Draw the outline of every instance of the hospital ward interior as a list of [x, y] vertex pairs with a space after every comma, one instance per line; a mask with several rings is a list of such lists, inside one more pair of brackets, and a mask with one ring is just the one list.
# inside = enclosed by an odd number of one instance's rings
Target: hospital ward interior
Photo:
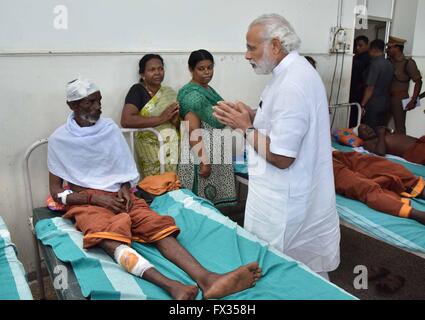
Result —
[[244, 1], [145, 0], [99, 1], [0, 1], [0, 90], [1, 98], [0, 175], [0, 300], [218, 300], [254, 303], [261, 300], [425, 300], [425, 84], [425, 0], [284, 0]]

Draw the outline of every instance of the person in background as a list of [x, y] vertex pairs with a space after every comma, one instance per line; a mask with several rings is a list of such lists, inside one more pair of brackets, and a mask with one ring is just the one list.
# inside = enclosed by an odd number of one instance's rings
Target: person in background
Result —
[[[214, 140], [213, 135], [226, 127], [213, 115], [213, 106], [224, 99], [209, 85], [214, 75], [214, 59], [211, 53], [202, 49], [191, 53], [188, 62], [190, 72], [192, 76], [192, 80], [180, 89], [177, 98], [180, 104], [180, 115], [189, 125], [186, 131], [190, 136], [182, 139], [182, 143], [189, 143], [192, 151], [196, 152], [194, 162], [191, 157], [181, 160], [178, 169], [178, 175], [183, 187], [190, 189], [196, 194], [211, 201], [217, 207], [226, 207], [235, 205], [237, 201], [234, 171], [232, 163], [225, 163], [225, 153], [232, 150], [224, 150], [224, 141], [220, 139], [221, 163], [213, 163]], [[201, 128], [202, 135], [192, 138]], [[200, 147], [195, 151], [196, 147]]]
[[366, 88], [364, 92], [361, 104], [364, 117], [363, 118], [363, 123], [374, 129], [385, 125], [390, 103], [390, 91], [394, 70], [392, 65], [387, 59], [386, 61], [384, 52], [385, 48], [385, 43], [381, 40], [378, 39], [373, 41], [370, 45], [369, 52], [371, 59], [365, 82]]
[[[391, 104], [390, 113], [387, 118], [389, 123], [391, 116], [394, 120], [395, 128], [396, 133], [406, 134], [406, 118], [407, 112], [412, 110], [416, 107], [418, 98], [422, 88], [422, 77], [415, 61], [411, 58], [407, 58], [404, 54], [404, 48], [406, 40], [394, 37], [390, 37], [387, 46], [387, 50], [389, 61], [393, 64], [394, 70], [394, 74], [391, 89]], [[415, 85], [413, 94], [404, 110], [402, 100], [409, 98], [409, 93], [410, 81], [414, 81]]]
[[359, 136], [363, 141], [363, 148], [379, 156], [385, 156], [388, 154], [403, 158], [408, 161], [413, 163], [425, 165], [425, 135], [418, 139], [407, 135], [397, 133], [385, 127], [379, 127], [376, 131], [366, 125], [362, 124], [359, 128]]
[[411, 200], [415, 198], [425, 199], [425, 182], [422, 177], [415, 176], [403, 166], [380, 157], [362, 154], [357, 152], [347, 152], [333, 151], [333, 162], [336, 192], [341, 195], [364, 203], [375, 210], [389, 214], [398, 217], [412, 219], [422, 224], [425, 224], [425, 212], [416, 209], [411, 206]]
[[[359, 103], [360, 105], [362, 99], [365, 88], [365, 80], [366, 72], [368, 68], [370, 63], [369, 48], [369, 41], [368, 37], [364, 36], [360, 36], [355, 39], [354, 44], [354, 52], [355, 54], [353, 58], [352, 72], [349, 103]], [[350, 116], [350, 128], [355, 128], [358, 124], [358, 108], [352, 106]]]
[[[121, 122], [122, 127], [127, 128], [153, 128], [160, 133], [164, 141], [165, 159], [165, 172], [176, 172], [179, 153], [179, 136], [177, 128], [179, 124], [179, 105], [176, 100], [177, 94], [174, 90], [169, 87], [162, 85], [164, 78], [164, 63], [161, 56], [154, 54], [147, 54], [140, 60], [139, 65], [140, 82], [132, 86], [125, 99], [125, 104], [122, 111]], [[136, 134], [135, 147], [137, 162], [141, 174], [146, 177], [160, 174], [159, 143], [157, 136], [151, 132], [140, 132]]]
[[315, 68], [313, 69], [317, 69], [317, 63], [315, 59], [310, 56], [305, 56], [305, 57], [310, 64]]

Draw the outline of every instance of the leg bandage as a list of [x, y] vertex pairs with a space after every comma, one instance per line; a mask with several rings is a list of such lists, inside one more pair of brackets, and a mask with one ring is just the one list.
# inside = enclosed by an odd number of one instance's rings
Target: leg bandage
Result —
[[150, 268], [153, 268], [153, 265], [149, 263], [149, 262], [133, 249], [126, 245], [121, 245], [116, 248], [114, 253], [114, 257], [117, 263], [121, 265], [126, 271], [136, 276], [141, 277], [143, 276], [144, 272]]

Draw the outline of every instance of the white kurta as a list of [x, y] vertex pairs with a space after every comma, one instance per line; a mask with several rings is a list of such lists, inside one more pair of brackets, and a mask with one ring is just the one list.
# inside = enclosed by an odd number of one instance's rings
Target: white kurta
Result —
[[289, 169], [282, 170], [266, 162], [251, 146], [248, 150], [249, 166], [249, 190], [245, 215], [245, 228], [267, 242], [276, 249], [305, 264], [316, 272], [328, 272], [336, 269], [339, 264], [339, 247], [340, 237], [339, 220], [336, 210], [328, 105], [325, 88], [319, 75], [304, 57], [300, 56], [297, 52], [292, 52], [273, 70], [273, 78], [264, 90], [253, 126], [268, 135], [271, 141], [270, 148], [272, 153], [297, 159]]

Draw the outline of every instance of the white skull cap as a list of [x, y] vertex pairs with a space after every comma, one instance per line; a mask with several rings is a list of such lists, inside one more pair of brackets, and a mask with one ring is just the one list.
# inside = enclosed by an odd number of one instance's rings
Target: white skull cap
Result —
[[87, 97], [93, 93], [99, 91], [98, 87], [95, 84], [92, 80], [79, 77], [79, 78], [72, 81], [67, 84], [66, 90], [67, 100], [68, 102], [77, 101]]

